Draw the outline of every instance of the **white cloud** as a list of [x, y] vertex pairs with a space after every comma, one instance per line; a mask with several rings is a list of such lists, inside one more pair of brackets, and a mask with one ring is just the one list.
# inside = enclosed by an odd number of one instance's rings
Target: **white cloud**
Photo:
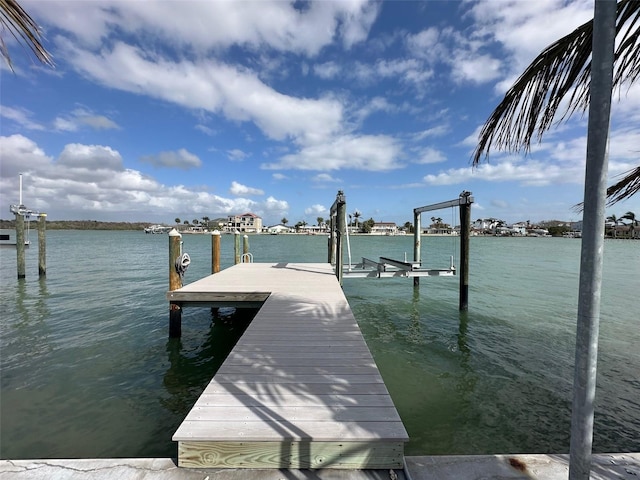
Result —
[[496, 40], [510, 56], [505, 65], [508, 69], [507, 77], [513, 77], [520, 74], [525, 68], [546, 46], [572, 31], [581, 24], [593, 18], [593, 2], [589, 0], [580, 0], [569, 2], [561, 0], [546, 0], [534, 2], [525, 2], [518, 0], [483, 0], [474, 3], [469, 13], [475, 20], [475, 38], [487, 44]]
[[36, 143], [24, 136], [17, 134], [9, 136], [0, 136], [0, 164], [0, 176], [3, 180], [9, 178], [11, 182], [15, 183], [20, 173], [30, 174], [30, 173], [44, 170], [51, 164], [51, 157], [47, 156], [42, 149], [38, 147]]
[[328, 213], [328, 209], [324, 206], [320, 204], [315, 204], [305, 209], [304, 213], [306, 214], [304, 215], [315, 215], [326, 214]]
[[315, 175], [311, 180], [314, 182], [319, 183], [337, 183], [341, 182], [341, 180], [333, 177], [329, 174], [325, 173]]
[[124, 2], [113, 0], [105, 0], [98, 4], [94, 2], [81, 3], [60, 1], [28, 2], [28, 10], [58, 28], [64, 30], [83, 45], [95, 48], [116, 28], [131, 35], [159, 39], [174, 45], [178, 49], [188, 48], [200, 53], [236, 45], [255, 50], [266, 46], [274, 50], [315, 55], [325, 46], [337, 40], [342, 42], [346, 49], [365, 40], [379, 10], [378, 4], [367, 0], [358, 0], [334, 2], [310, 2], [301, 7], [293, 3], [276, 0], [262, 0], [258, 2], [185, 2], [178, 3], [156, 0]]
[[139, 159], [143, 162], [148, 163], [156, 167], [173, 168], [178, 168], [183, 170], [187, 170], [200, 167], [202, 163], [198, 156], [189, 152], [186, 149], [182, 148], [177, 151], [164, 151], [157, 154], [143, 156]]
[[3, 105], [0, 111], [0, 116], [13, 121], [22, 127], [28, 130], [45, 130], [44, 126], [30, 119], [33, 114], [28, 110], [24, 108], [15, 108]]
[[264, 191], [260, 189], [246, 186], [233, 180], [230, 189], [230, 193], [237, 196], [264, 195]]
[[279, 181], [284, 180], [288, 180], [286, 179], [290, 178], [285, 175], [280, 173], [273, 173], [272, 176], [273, 179]]
[[78, 130], [83, 126], [88, 126], [96, 130], [120, 129], [119, 125], [112, 120], [103, 115], [97, 115], [90, 111], [81, 108], [75, 110], [69, 114], [57, 117], [54, 121], [54, 129], [60, 131], [74, 132]]
[[24, 201], [31, 208], [48, 213], [51, 219], [74, 219], [87, 218], [137, 221], [155, 218], [165, 222], [167, 217], [184, 216], [187, 207], [187, 215], [225, 215], [239, 212], [252, 211], [262, 216], [282, 215], [289, 209], [288, 202], [269, 196], [263, 203], [245, 198], [228, 199], [196, 188], [179, 185], [165, 185], [135, 170], [123, 168], [121, 155], [115, 150], [107, 146], [68, 144], [57, 159], [48, 156], [32, 140], [21, 135], [8, 136], [0, 136], [0, 202], [7, 205], [18, 202], [17, 181], [18, 173], [24, 173]]
[[337, 77], [342, 71], [341, 66], [335, 62], [332, 61], [314, 65], [313, 70], [316, 75], [321, 78], [326, 79], [331, 79]]
[[68, 42], [64, 42], [66, 51], [74, 65], [80, 72], [109, 87], [147, 95], [193, 109], [203, 109], [210, 112], [224, 114], [229, 120], [254, 122], [268, 137], [279, 140], [292, 137], [302, 141], [316, 141], [324, 139], [340, 129], [342, 120], [342, 105], [335, 99], [317, 99], [295, 98], [280, 93], [263, 83], [253, 71], [212, 61], [186, 61], [175, 62], [167, 59], [152, 58], [136, 48], [118, 41], [111, 50], [104, 50], [99, 54], [80, 49]]
[[385, 171], [400, 168], [401, 164], [397, 161], [401, 153], [401, 148], [397, 141], [391, 137], [383, 135], [365, 135], [359, 136], [345, 135], [335, 138], [330, 142], [304, 147], [297, 153], [285, 155], [276, 163], [265, 163], [260, 166], [265, 169], [329, 170], [349, 169], [373, 171]]
[[447, 159], [445, 155], [440, 151], [434, 148], [430, 147], [423, 147], [425, 148], [418, 149], [412, 159], [413, 163], [422, 164], [430, 164], [443, 162]]
[[496, 164], [483, 164], [474, 169], [470, 168], [451, 169], [435, 174], [426, 175], [422, 180], [429, 185], [451, 185], [480, 180], [492, 182], [516, 182], [523, 186], [545, 186], [555, 184], [581, 184], [584, 179], [584, 171], [579, 165], [569, 166], [563, 166], [535, 161], [531, 161], [521, 164], [506, 162]]
[[66, 145], [58, 158], [58, 164], [71, 169], [103, 170], [120, 171], [124, 170], [122, 158], [120, 153], [107, 146], [95, 145], [86, 145], [74, 143]]
[[57, 117], [53, 123], [54, 129], [58, 131], [73, 132], [78, 130], [78, 126], [76, 122], [67, 118]]
[[241, 161], [248, 157], [250, 155], [239, 149], [230, 149], [232, 150], [227, 150], [227, 157], [232, 161]]

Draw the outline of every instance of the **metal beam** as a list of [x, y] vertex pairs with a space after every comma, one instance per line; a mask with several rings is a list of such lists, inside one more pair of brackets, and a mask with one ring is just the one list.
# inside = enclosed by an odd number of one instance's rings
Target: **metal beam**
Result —
[[439, 203], [416, 208], [414, 209], [414, 213], [417, 214], [429, 211], [442, 209], [455, 206], [470, 204], [474, 203], [474, 198], [469, 195], [463, 195], [457, 199]]

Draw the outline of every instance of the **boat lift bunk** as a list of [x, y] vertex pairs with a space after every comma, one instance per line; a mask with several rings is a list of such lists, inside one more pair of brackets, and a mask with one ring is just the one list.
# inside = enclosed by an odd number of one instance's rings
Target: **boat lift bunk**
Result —
[[372, 260], [362, 257], [361, 263], [353, 265], [349, 268], [348, 267], [343, 270], [343, 276], [349, 278], [378, 278], [401, 277], [409, 278], [418, 277], [453, 276], [457, 273], [454, 264], [453, 257], [451, 257], [451, 266], [447, 269], [435, 269], [423, 268], [421, 262], [417, 261], [402, 261], [380, 256], [379, 261]]

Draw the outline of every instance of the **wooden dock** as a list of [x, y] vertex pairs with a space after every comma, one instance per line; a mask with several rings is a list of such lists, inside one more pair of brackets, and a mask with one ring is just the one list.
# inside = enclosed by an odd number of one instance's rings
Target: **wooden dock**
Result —
[[182, 306], [262, 306], [246, 331], [173, 436], [178, 443], [178, 464], [183, 467], [276, 468], [402, 468], [405, 444], [408, 436], [330, 264], [312, 263], [249, 263], [237, 265], [168, 293], [167, 299]]

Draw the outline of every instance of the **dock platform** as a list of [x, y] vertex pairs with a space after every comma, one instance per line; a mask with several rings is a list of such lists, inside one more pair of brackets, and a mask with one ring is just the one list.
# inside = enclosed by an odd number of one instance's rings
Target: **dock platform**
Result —
[[248, 263], [237, 265], [167, 293], [167, 299], [182, 306], [260, 306], [258, 313], [174, 435], [173, 440], [178, 442], [178, 463], [180, 467], [385, 469], [402, 468], [408, 436], [330, 264], [320, 263]]

